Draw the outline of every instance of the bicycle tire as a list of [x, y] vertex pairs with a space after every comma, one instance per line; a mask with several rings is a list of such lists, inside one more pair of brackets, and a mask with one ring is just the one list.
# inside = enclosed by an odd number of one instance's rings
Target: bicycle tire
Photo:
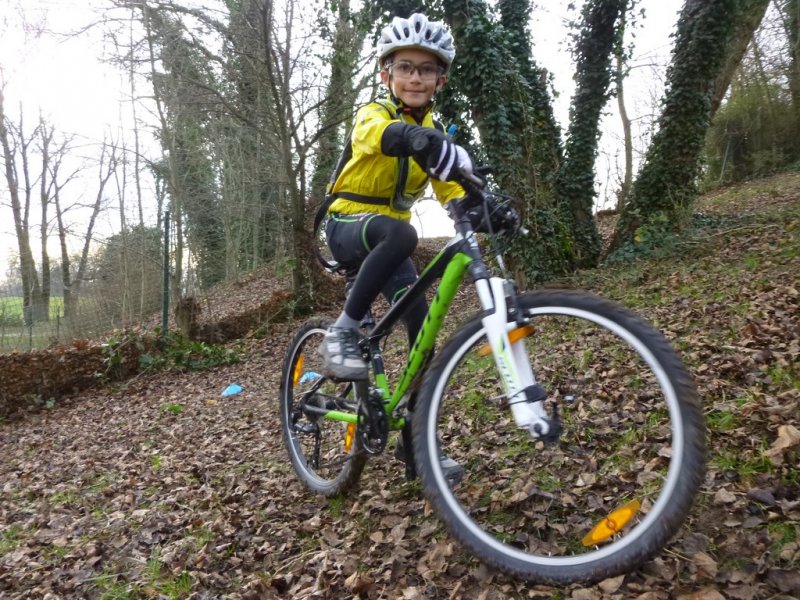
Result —
[[[663, 336], [642, 319], [615, 303], [580, 291], [546, 290], [518, 296], [518, 306], [532, 327], [522, 334], [536, 377], [548, 392], [547, 406], [559, 403], [563, 430], [558, 442], [547, 446], [516, 427], [503, 393], [492, 353], [485, 351], [482, 323], [478, 317], [463, 325], [441, 349], [425, 376], [413, 424], [415, 460], [425, 495], [451, 535], [483, 562], [515, 577], [548, 584], [589, 583], [631, 571], [661, 550], [682, 525], [705, 476], [705, 425], [695, 387], [681, 360]], [[443, 451], [465, 467], [464, 481], [451, 488], [445, 481], [437, 458]]]
[[357, 388], [350, 382], [337, 382], [320, 376], [322, 360], [317, 349], [332, 320], [325, 318], [315, 318], [305, 322], [294, 335], [286, 354], [282, 370], [280, 393], [280, 413], [283, 438], [293, 468], [304, 485], [312, 491], [330, 497], [346, 492], [356, 485], [365, 466], [368, 456], [363, 450], [357, 426], [308, 414], [302, 410], [302, 397], [316, 385], [316, 391], [307, 397], [307, 401], [319, 407], [332, 409], [345, 407], [355, 412]]

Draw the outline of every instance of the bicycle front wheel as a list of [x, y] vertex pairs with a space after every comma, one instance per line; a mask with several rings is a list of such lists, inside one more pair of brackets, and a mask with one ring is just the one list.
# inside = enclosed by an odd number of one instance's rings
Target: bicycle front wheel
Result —
[[[453, 536], [486, 563], [515, 576], [554, 584], [595, 581], [630, 571], [660, 550], [679, 529], [704, 478], [705, 431], [698, 397], [688, 372], [663, 336], [631, 312], [607, 300], [575, 291], [540, 291], [517, 298], [526, 324], [509, 335], [525, 345], [535, 377], [548, 393], [547, 406], [558, 405], [563, 432], [557, 442], [546, 445], [515, 425], [480, 319], [465, 324], [439, 352], [424, 381], [413, 424], [415, 458], [426, 496]], [[445, 481], [438, 459], [442, 451], [462, 464], [466, 475], [453, 489]]]
[[329, 419], [324, 416], [326, 411], [357, 412], [357, 388], [352, 382], [335, 382], [322, 376], [322, 359], [317, 350], [331, 322], [329, 319], [313, 319], [306, 322], [296, 333], [288, 349], [283, 366], [280, 393], [280, 411], [284, 441], [293, 467], [301, 480], [312, 491], [327, 496], [332, 496], [346, 491], [358, 481], [367, 459], [355, 424]]

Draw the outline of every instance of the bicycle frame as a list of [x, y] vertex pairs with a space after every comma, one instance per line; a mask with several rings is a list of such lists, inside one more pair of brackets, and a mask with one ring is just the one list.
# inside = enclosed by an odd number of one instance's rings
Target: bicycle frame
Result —
[[[510, 318], [505, 296], [514, 295], [507, 281], [497, 277], [489, 277], [473, 232], [468, 223], [457, 223], [457, 234], [427, 266], [417, 280], [365, 336], [375, 376], [375, 384], [383, 400], [390, 430], [401, 430], [405, 424], [404, 416], [395, 416], [396, 410], [411, 389], [424, 367], [433, 350], [437, 338], [454, 297], [468, 270], [474, 280], [483, 311], [483, 320], [490, 348], [500, 371], [513, 415], [518, 427], [527, 429], [534, 438], [546, 435], [551, 427], [541, 397], [537, 397], [534, 388], [536, 383], [523, 343], [509, 341], [509, 331], [521, 324]], [[410, 353], [395, 390], [391, 390], [385, 371], [379, 344], [415, 301], [425, 294], [439, 277], [441, 281]], [[323, 418], [355, 423], [359, 420], [358, 414], [339, 411], [328, 411]]]

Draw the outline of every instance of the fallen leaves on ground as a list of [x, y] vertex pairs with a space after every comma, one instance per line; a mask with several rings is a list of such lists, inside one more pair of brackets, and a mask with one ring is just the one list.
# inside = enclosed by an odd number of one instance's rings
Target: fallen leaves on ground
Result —
[[[369, 461], [358, 491], [330, 501], [306, 492], [291, 469], [281, 440], [277, 399], [281, 361], [296, 323], [272, 324], [261, 339], [246, 339], [243, 363], [198, 373], [158, 373], [94, 390], [18, 420], [0, 424], [0, 596], [7, 598], [457, 598], [744, 599], [800, 597], [800, 483], [798, 476], [800, 395], [797, 368], [800, 351], [800, 317], [797, 194], [790, 202], [770, 196], [786, 213], [778, 228], [711, 231], [706, 249], [669, 272], [639, 273], [635, 288], [647, 301], [633, 308], [655, 323], [679, 347], [697, 381], [709, 421], [711, 457], [706, 484], [687, 524], [663, 552], [634, 572], [587, 587], [554, 588], [527, 584], [496, 573], [479, 563], [445, 533], [422, 498], [418, 482], [405, 482], [403, 466], [386, 454]], [[222, 389], [234, 382], [244, 387], [240, 395], [221, 397]], [[458, 314], [472, 312], [469, 294], [458, 298]]]

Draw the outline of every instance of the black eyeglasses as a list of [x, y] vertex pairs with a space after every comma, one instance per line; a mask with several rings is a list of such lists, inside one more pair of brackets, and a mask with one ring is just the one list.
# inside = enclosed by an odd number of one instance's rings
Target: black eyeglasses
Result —
[[444, 69], [439, 65], [427, 62], [418, 65], [406, 60], [400, 60], [390, 63], [387, 67], [388, 72], [395, 77], [401, 79], [410, 79], [415, 72], [419, 73], [420, 79], [429, 81], [434, 80], [444, 73]]

